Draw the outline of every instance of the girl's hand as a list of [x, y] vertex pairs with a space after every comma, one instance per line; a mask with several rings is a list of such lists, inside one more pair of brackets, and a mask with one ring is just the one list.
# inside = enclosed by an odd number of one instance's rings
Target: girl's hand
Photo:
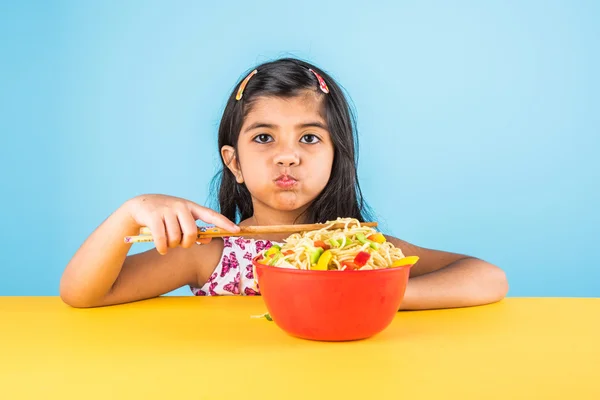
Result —
[[166, 254], [168, 248], [182, 247], [187, 248], [191, 247], [195, 242], [206, 243], [210, 242], [211, 238], [198, 240], [197, 233], [198, 227], [195, 221], [200, 220], [206, 223], [211, 224], [231, 232], [238, 232], [240, 228], [227, 218], [213, 210], [184, 199], [165, 195], [150, 194], [138, 196], [126, 202], [124, 206], [132, 220], [140, 227], [146, 226], [150, 229], [157, 251], [162, 255]]

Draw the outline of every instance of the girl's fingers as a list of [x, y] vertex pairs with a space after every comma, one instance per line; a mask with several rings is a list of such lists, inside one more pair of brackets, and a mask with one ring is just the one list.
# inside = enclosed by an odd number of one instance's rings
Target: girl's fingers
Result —
[[194, 218], [190, 212], [186, 209], [180, 210], [177, 214], [182, 233], [182, 238], [181, 243], [182, 247], [187, 248], [191, 247], [197, 240], [198, 232], [198, 227]]
[[237, 232], [241, 229], [230, 220], [221, 214], [215, 211], [208, 208], [203, 207], [197, 204], [190, 202], [190, 210], [193, 216], [197, 220], [201, 220], [209, 224], [211, 224], [230, 232]]
[[[156, 204], [147, 204], [135, 213], [144, 218], [139, 218], [139, 223], [148, 227], [152, 234], [156, 250], [162, 255], [167, 253], [168, 248], [173, 248], [180, 245], [185, 248], [191, 247], [194, 243], [207, 244], [211, 242], [211, 238], [198, 239], [198, 227], [195, 221], [199, 220], [233, 233], [239, 232], [240, 228], [230, 220], [221, 214], [213, 210], [183, 199], [173, 199], [168, 198], [162, 203], [156, 200]], [[143, 223], [148, 219], [148, 223]]]
[[164, 222], [160, 217], [156, 216], [156, 217], [151, 219], [151, 220], [147, 225], [151, 230], [154, 243], [155, 247], [159, 254], [164, 255], [167, 251], [167, 239]]
[[205, 238], [197, 239], [196, 242], [198, 244], [207, 244], [211, 242], [212, 238], [208, 237], [210, 238]]
[[168, 247], [173, 248], [177, 247], [181, 243], [182, 237], [182, 233], [177, 216], [174, 212], [170, 211], [166, 211], [163, 217], [165, 222], [167, 238]]

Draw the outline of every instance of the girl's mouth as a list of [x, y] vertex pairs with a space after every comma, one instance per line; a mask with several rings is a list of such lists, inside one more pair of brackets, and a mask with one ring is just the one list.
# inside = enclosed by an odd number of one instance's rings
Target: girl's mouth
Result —
[[295, 178], [289, 175], [281, 175], [275, 179], [275, 184], [279, 187], [285, 189], [289, 189], [296, 185], [297, 181]]

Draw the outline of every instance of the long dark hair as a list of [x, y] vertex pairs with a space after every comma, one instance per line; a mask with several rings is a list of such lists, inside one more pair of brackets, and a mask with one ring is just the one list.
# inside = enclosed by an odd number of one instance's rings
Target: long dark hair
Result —
[[[358, 138], [356, 134], [356, 119], [339, 85], [326, 72], [306, 62], [292, 58], [284, 58], [257, 66], [248, 71], [258, 70], [257, 74], [251, 78], [243, 92], [243, 99], [236, 101], [236, 95], [240, 82], [236, 85], [227, 102], [220, 123], [218, 133], [218, 144], [219, 150], [226, 145], [232, 146], [237, 150], [237, 142], [245, 117], [248, 113], [254, 100], [262, 96], [294, 97], [307, 90], [314, 90], [323, 95], [326, 122], [334, 146], [334, 158], [330, 178], [325, 188], [308, 207], [304, 215], [307, 223], [321, 223], [341, 217], [346, 218], [355, 218], [362, 222], [370, 218], [371, 214], [362, 194], [358, 181], [356, 166], [358, 162]], [[218, 185], [218, 206], [220, 213], [236, 223], [253, 216], [253, 207], [250, 193], [245, 184], [238, 184], [233, 174], [222, 159], [222, 168], [213, 179], [213, 194]], [[309, 69], [313, 70], [323, 77], [329, 89], [329, 94], [320, 92], [317, 78]]]

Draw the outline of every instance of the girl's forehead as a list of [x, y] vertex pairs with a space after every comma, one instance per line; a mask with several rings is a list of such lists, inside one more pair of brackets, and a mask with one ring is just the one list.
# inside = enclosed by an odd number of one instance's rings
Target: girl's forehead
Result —
[[281, 125], [294, 124], [298, 121], [309, 120], [319, 121], [325, 123], [322, 96], [317, 95], [313, 92], [308, 92], [304, 94], [292, 97], [276, 97], [272, 96], [266, 97], [259, 97], [253, 100], [249, 110], [246, 115], [243, 125], [248, 125], [258, 121]]

